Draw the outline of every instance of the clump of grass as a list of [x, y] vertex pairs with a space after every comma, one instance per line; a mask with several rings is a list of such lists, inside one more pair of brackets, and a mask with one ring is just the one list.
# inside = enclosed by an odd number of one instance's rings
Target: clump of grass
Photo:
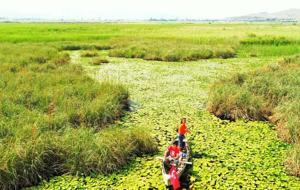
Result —
[[96, 51], [92, 50], [90, 51], [85, 51], [81, 53], [81, 56], [84, 57], [94, 57], [98, 56], [98, 53]]
[[122, 42], [117, 42], [122, 45], [117, 46], [109, 52], [109, 56], [115, 57], [136, 58], [140, 58], [146, 60], [164, 61], [171, 62], [190, 61], [194, 61], [202, 59], [219, 58], [224, 58], [222, 59], [236, 57], [235, 48], [227, 45], [221, 44], [213, 44], [215, 45], [197, 43], [193, 42], [185, 42], [174, 40], [167, 39], [167, 40], [162, 39], [156, 40], [158, 39], [136, 40], [129, 40]]
[[[92, 93], [97, 93], [95, 94], [90, 94], [94, 96], [99, 96], [99, 98], [94, 98], [90, 99], [90, 101], [85, 103], [85, 106], [82, 106], [82, 109], [73, 109], [67, 112], [68, 114], [68, 121], [74, 126], [81, 126], [81, 125], [98, 128], [98, 127], [102, 127], [107, 124], [118, 118], [123, 114], [123, 110], [127, 108], [127, 104], [128, 94], [126, 90], [122, 86], [108, 83], [103, 83], [97, 88], [93, 89]], [[77, 104], [70, 104], [69, 106], [75, 108]], [[89, 87], [85, 86], [85, 89]]]
[[297, 144], [287, 162], [287, 169], [293, 173], [291, 174], [299, 175], [299, 154], [300, 150], [298, 145], [300, 142], [300, 116], [299, 112], [300, 108], [300, 77], [300, 56], [293, 56], [295, 57], [286, 58], [276, 64], [272, 64], [247, 74], [237, 74], [229, 79], [224, 79], [217, 82], [212, 86], [209, 99], [208, 110], [220, 118], [234, 120], [242, 118], [252, 120], [267, 120], [272, 122], [277, 125], [278, 133], [280, 137], [290, 143]]
[[91, 129], [87, 128], [78, 128], [80, 129], [67, 128], [63, 134], [56, 132], [46, 133], [39, 135], [32, 132], [32, 128], [27, 128], [21, 136], [22, 141], [16, 138], [14, 144], [1, 146], [2, 154], [0, 176], [0, 189], [17, 189], [39, 183], [42, 180], [46, 180], [53, 176], [69, 173], [76, 175], [89, 175], [97, 173], [107, 174], [121, 168], [125, 164], [129, 162], [134, 156], [157, 151], [157, 146], [149, 136], [145, 129], [105, 129], [98, 133]]
[[130, 133], [131, 139], [134, 139], [134, 141], [132, 142], [136, 148], [134, 152], [136, 153], [134, 154], [141, 155], [147, 153], [147, 154], [151, 154], [157, 151], [158, 150], [156, 144], [156, 142], [154, 142], [152, 137], [147, 134], [151, 132], [146, 129], [142, 128], [133, 128], [135, 129], [130, 129]]
[[69, 64], [71, 59], [69, 54], [67, 53], [62, 53], [58, 54], [55, 58], [53, 58], [52, 62], [56, 65], [62, 65]]
[[48, 179], [52, 176], [59, 175], [65, 172], [64, 166], [62, 165], [65, 161], [65, 151], [56, 146], [56, 142], [61, 142], [60, 139], [50, 134], [46, 135], [42, 135], [39, 137], [29, 137], [28, 135], [29, 140], [22, 139], [22, 142], [15, 138], [12, 139], [15, 140], [14, 144], [7, 144], [3, 146], [2, 153], [0, 176], [0, 189], [19, 189], [23, 187], [30, 186], [39, 182], [44, 179]]
[[225, 59], [235, 57], [236, 53], [231, 49], [230, 48], [228, 49], [224, 48], [223, 50], [212, 50], [205, 47], [201, 47], [203, 48], [202, 50], [200, 46], [198, 50], [190, 50], [186, 49], [182, 50], [170, 50], [164, 49], [162, 48], [158, 50], [154, 48], [152, 49], [142, 48], [142, 50], [139, 50], [140, 47], [131, 47], [133, 48], [118, 49], [114, 49], [110, 51], [109, 56], [115, 57], [136, 58], [140, 58], [146, 60], [164, 61], [171, 62], [190, 61], [194, 61], [202, 59], [218, 58], [222, 58]]
[[[155, 151], [155, 144], [145, 130], [131, 129], [125, 128], [121, 130], [117, 129], [102, 129], [122, 116], [128, 107], [128, 91], [121, 85], [108, 82], [98, 83], [86, 75], [80, 66], [69, 64], [70, 58], [68, 54], [59, 52], [56, 48], [38, 45], [22, 44], [0, 44], [0, 60], [1, 64], [0, 71], [0, 149], [1, 153], [0, 160], [0, 189], [18, 189], [36, 184], [53, 176], [65, 173], [82, 174], [90, 174], [95, 172], [106, 173], [111, 172], [123, 166], [134, 156]], [[42, 61], [41, 57], [46, 59]]]
[[249, 57], [260, 57], [281, 56], [286, 56], [298, 54], [300, 52], [299, 45], [299, 40], [282, 36], [272, 36], [270, 35], [258, 36], [254, 34], [249, 34], [247, 38], [241, 40], [240, 43], [241, 44], [238, 49], [239, 55], [239, 56], [244, 57], [242, 56]]
[[110, 62], [106, 59], [101, 57], [99, 57], [94, 59], [89, 63], [92, 65], [100, 65], [105, 64]]
[[248, 55], [251, 57], [257, 57], [257, 53], [253, 52], [252, 52]]
[[101, 173], [106, 174], [116, 170], [123, 166], [134, 156], [157, 151], [156, 145], [145, 131], [145, 129], [115, 129], [108, 129], [96, 134], [89, 130], [83, 129], [76, 130], [70, 129], [71, 130], [64, 139], [65, 141], [68, 160], [67, 158], [66, 167], [71, 173], [76, 174], [81, 173], [79, 174], [89, 175], [93, 173]]
[[300, 177], [300, 145], [298, 144], [296, 144], [288, 154], [288, 156], [285, 162], [285, 164], [287, 168], [288, 172], [296, 176]]
[[70, 44], [61, 46], [60, 50], [67, 50], [71, 51], [78, 50], [107, 50], [111, 49], [111, 46], [107, 45], [90, 45], [77, 43], [75, 44]]
[[218, 49], [214, 51], [214, 56], [211, 57], [213, 57], [225, 59], [232, 58], [236, 56], [236, 53], [234, 49], [230, 48], [227, 48], [223, 49]]
[[254, 38], [258, 36], [254, 33], [249, 33], [248, 36], [250, 38]]
[[258, 36], [250, 34], [248, 38], [241, 40], [240, 44], [248, 44], [255, 45], [253, 44], [264, 45], [272, 45], [276, 46], [283, 45], [296, 44], [300, 42], [296, 41], [295, 41], [282, 36], [267, 36], [269, 35], [262, 36]]
[[296, 44], [292, 45], [282, 45], [278, 46], [270, 45], [260, 45], [256, 44], [252, 45], [244, 44], [246, 45], [241, 45], [238, 49], [238, 53], [239, 57], [270, 57], [274, 56], [275, 57], [290, 56], [295, 55], [300, 53], [300, 49], [299, 45]]

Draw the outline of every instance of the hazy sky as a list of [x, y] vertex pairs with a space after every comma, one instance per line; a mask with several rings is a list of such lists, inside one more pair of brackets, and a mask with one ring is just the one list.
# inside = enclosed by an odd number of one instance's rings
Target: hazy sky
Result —
[[189, 18], [193, 19], [210, 18], [220, 18], [243, 15], [251, 13], [264, 12], [274, 12], [286, 9], [295, 8], [300, 8], [300, 0], [0, 0], [0, 17], [15, 18], [24, 18], [65, 19], [90, 19], [94, 18], [109, 19], [139, 19], [160, 18]]

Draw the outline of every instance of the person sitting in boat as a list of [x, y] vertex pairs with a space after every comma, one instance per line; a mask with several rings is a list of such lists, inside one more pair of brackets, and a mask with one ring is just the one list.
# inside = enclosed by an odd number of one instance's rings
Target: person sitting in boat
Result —
[[164, 158], [165, 156], [165, 160], [167, 163], [165, 164], [169, 164], [172, 160], [173, 161], [177, 162], [179, 158], [180, 154], [180, 148], [178, 146], [178, 141], [176, 141], [178, 140], [174, 141], [172, 145], [168, 147], [167, 151], [165, 153]]
[[185, 137], [185, 135], [188, 131], [186, 124], [186, 118], [182, 118], [181, 121], [180, 125], [178, 129], [179, 147], [182, 149], [184, 148], [184, 143], [183, 141]]

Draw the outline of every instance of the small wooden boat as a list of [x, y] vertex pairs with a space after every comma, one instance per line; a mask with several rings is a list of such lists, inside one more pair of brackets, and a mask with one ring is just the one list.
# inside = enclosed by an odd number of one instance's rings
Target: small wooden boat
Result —
[[[191, 154], [190, 148], [188, 143], [187, 139], [184, 139], [184, 143], [185, 145], [183, 150], [182, 151], [183, 154], [182, 155], [180, 158], [180, 159], [177, 164], [173, 164], [176, 168], [178, 178], [181, 178], [184, 174], [187, 169], [188, 165], [192, 164], [193, 163], [189, 162]], [[166, 186], [166, 187], [170, 187], [172, 185], [171, 182], [170, 177], [171, 179], [170, 170], [170, 166], [167, 165], [165, 161], [165, 158], [163, 158], [162, 161], [162, 173], [164, 182]], [[178, 141], [178, 139], [176, 139], [172, 142], [177, 141]]]

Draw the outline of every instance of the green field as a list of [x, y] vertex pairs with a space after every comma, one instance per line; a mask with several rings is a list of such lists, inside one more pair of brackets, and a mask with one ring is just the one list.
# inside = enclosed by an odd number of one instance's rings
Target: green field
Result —
[[[186, 116], [191, 133], [187, 137], [191, 143], [194, 156], [192, 170], [189, 177], [191, 188], [200, 189], [300, 189], [300, 183], [297, 172], [285, 167], [286, 160], [292, 156], [299, 163], [298, 151], [291, 151], [294, 145], [289, 144], [278, 137], [282, 132], [274, 125], [258, 117], [245, 117], [238, 115], [233, 122], [216, 117], [216, 113], [209, 108], [213, 101], [219, 107], [226, 103], [229, 112], [239, 106], [230, 106], [235, 99], [226, 99], [236, 91], [238, 95], [240, 86], [235, 86], [230, 83], [232, 76], [247, 75], [263, 68], [282, 59], [300, 53], [300, 26], [292, 24], [252, 24], [230, 23], [223, 24], [143, 23], [62, 24], [58, 23], [1, 23], [0, 28], [0, 149], [3, 153], [0, 158], [0, 189], [11, 189], [32, 186], [28, 189], [164, 189], [160, 161], [155, 158], [161, 155], [176, 134], [175, 130], [182, 116]], [[257, 89], [262, 92], [255, 82], [273, 80], [275, 90], [277, 83], [272, 78], [282, 76], [284, 72], [277, 75], [269, 74], [266, 80], [261, 79], [243, 87], [242, 91]], [[222, 90], [232, 87], [225, 96], [216, 97], [214, 93], [215, 86]], [[242, 102], [242, 107], [252, 109], [253, 101], [235, 98]], [[295, 106], [291, 122], [299, 117], [299, 110]], [[290, 99], [282, 99], [292, 103], [298, 91], [294, 90]], [[295, 70], [294, 81], [300, 77]], [[290, 89], [280, 89], [278, 95], [285, 90], [289, 93]], [[289, 142], [298, 144], [297, 140]], [[267, 101], [263, 98], [259, 101]]]

